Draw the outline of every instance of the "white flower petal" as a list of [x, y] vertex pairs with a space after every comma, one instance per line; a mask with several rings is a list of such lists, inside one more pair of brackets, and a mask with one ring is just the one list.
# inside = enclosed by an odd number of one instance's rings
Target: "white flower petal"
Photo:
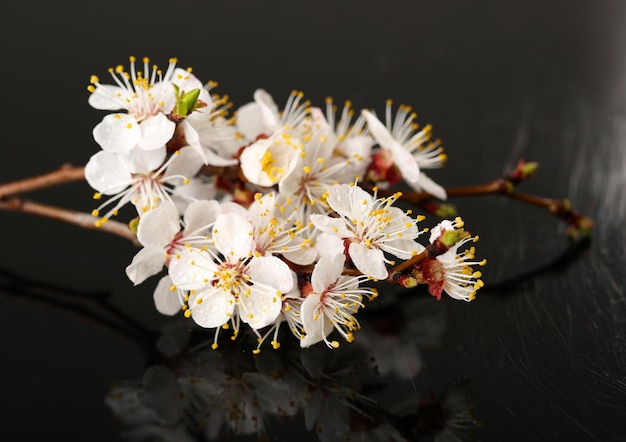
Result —
[[140, 125], [141, 131], [141, 138], [138, 143], [140, 149], [149, 150], [157, 149], [165, 145], [172, 137], [176, 128], [176, 124], [168, 118], [162, 113], [157, 113], [157, 114], [149, 117], [142, 121]]
[[363, 109], [362, 114], [367, 122], [368, 128], [377, 142], [382, 148], [389, 149], [395, 164], [399, 169], [404, 179], [409, 182], [414, 182], [419, 178], [420, 170], [416, 160], [406, 148], [393, 137], [386, 126], [372, 113]]
[[139, 124], [135, 118], [128, 114], [109, 114], [103, 118], [101, 122], [94, 127], [93, 132], [93, 137], [103, 150], [114, 153], [127, 153], [138, 143], [142, 136], [142, 132]]
[[275, 115], [279, 115], [279, 109], [272, 96], [265, 90], [260, 88], [255, 91], [253, 95], [255, 102], [259, 103], [266, 107], [269, 111]]
[[130, 265], [126, 267], [126, 273], [129, 279], [136, 285], [140, 284], [147, 279], [147, 278], [156, 274], [163, 269], [166, 259], [165, 252], [162, 247], [154, 245], [149, 245], [149, 246], [142, 248], [134, 257]]
[[219, 203], [215, 200], [201, 200], [190, 203], [184, 214], [184, 221], [185, 227], [184, 231], [185, 235], [194, 232], [197, 234], [202, 234], [204, 228], [215, 221], [216, 215], [219, 208]]
[[311, 282], [313, 289], [317, 294], [322, 295], [332, 284], [336, 283], [343, 272], [346, 258], [344, 254], [338, 254], [334, 255], [326, 255], [322, 256], [315, 266], [311, 278]]
[[216, 198], [216, 189], [214, 183], [210, 182], [206, 182], [200, 178], [192, 178], [185, 186], [176, 186], [171, 196], [172, 200], [177, 207], [180, 213], [183, 214], [191, 202], [198, 200], [210, 200]]
[[458, 246], [459, 245], [455, 245], [449, 249], [444, 253], [436, 257], [437, 260], [444, 264], [450, 264], [456, 261]]
[[339, 147], [342, 153], [352, 161], [358, 161], [367, 162], [371, 161], [371, 152], [374, 141], [370, 136], [362, 135], [350, 137], [342, 142]]
[[273, 137], [265, 139], [261, 139], [246, 147], [242, 152], [240, 158], [240, 164], [241, 170], [248, 181], [261, 186], [273, 186], [277, 180], [274, 180], [263, 170], [262, 161], [265, 154], [274, 141]]
[[129, 186], [132, 176], [125, 162], [117, 155], [110, 152], [100, 151], [92, 156], [87, 163], [85, 167], [85, 179], [92, 188], [103, 194], [117, 194]]
[[285, 174], [278, 184], [279, 194], [285, 197], [288, 197], [294, 194], [298, 189], [305, 175], [304, 168], [306, 163], [303, 157], [299, 156], [294, 160], [292, 169]]
[[[203, 90], [203, 85], [201, 81], [192, 73], [185, 69], [177, 67], [174, 71], [171, 78], [171, 82], [179, 86], [180, 90], [185, 92], [189, 92], [195, 89], [199, 89]], [[172, 92], [173, 94], [173, 87]]]
[[232, 158], [225, 158], [215, 153], [211, 150], [207, 148], [203, 148], [203, 154], [205, 164], [220, 167], [234, 166], [234, 165], [238, 164], [239, 160]]
[[272, 256], [266, 257], [258, 257], [251, 260], [248, 269], [248, 273], [254, 283], [261, 283], [272, 287], [277, 290], [282, 294], [289, 292], [293, 289], [293, 280], [292, 273], [288, 266], [281, 259]]
[[344, 253], [344, 241], [340, 237], [322, 232], [317, 235], [315, 239], [315, 248], [317, 252], [320, 257], [327, 254], [339, 254]]
[[333, 218], [325, 215], [317, 214], [311, 214], [309, 219], [317, 229], [325, 233], [342, 238], [354, 237], [354, 233], [349, 229], [347, 228], [345, 220], [341, 218]]
[[430, 230], [429, 242], [432, 243], [442, 234], [444, 230], [454, 230], [454, 224], [449, 220], [443, 220]]
[[351, 243], [349, 249], [349, 254], [357, 269], [366, 275], [379, 280], [387, 279], [388, 273], [384, 260], [384, 255], [382, 251], [378, 249], [368, 248], [359, 243]]
[[169, 266], [169, 274], [175, 285], [184, 290], [195, 290], [203, 288], [215, 278], [215, 272], [219, 269], [213, 261], [209, 252], [203, 252], [197, 249], [190, 248], [185, 250], [178, 256], [173, 256], [170, 261]]
[[[175, 92], [171, 81], [166, 80], [165, 82], [160, 81], [156, 82], [150, 90], [150, 98], [148, 99], [151, 103], [150, 108], [151, 113], [157, 110], [167, 115], [173, 110], [176, 101]], [[144, 100], [147, 98], [144, 94]]]
[[203, 164], [208, 164], [206, 160], [205, 153], [206, 149], [204, 149], [200, 141], [200, 137], [198, 132], [194, 126], [188, 120], [184, 120], [180, 123], [183, 130], [184, 137], [185, 141], [192, 150], [194, 150], [201, 159]]
[[362, 115], [366, 120], [368, 129], [375, 139], [380, 146], [384, 148], [389, 148], [392, 144], [397, 143], [387, 128], [375, 115], [375, 114], [367, 110], [362, 110]]
[[444, 188], [435, 182], [423, 173], [422, 172], [416, 182], [407, 182], [412, 188], [418, 191], [425, 191], [429, 193], [437, 198], [441, 200], [447, 200], [447, 194]]
[[162, 165], [167, 153], [166, 147], [162, 146], [161, 148], [149, 151], [140, 149], [139, 147], [134, 147], [126, 154], [119, 154], [127, 164], [130, 172], [140, 174], [148, 174]]
[[334, 329], [332, 322], [327, 319], [325, 315], [316, 315], [322, 298], [316, 294], [311, 294], [306, 297], [301, 306], [301, 317], [305, 334], [304, 338], [300, 342], [301, 347], [304, 348], [309, 347], [323, 340]]
[[387, 252], [401, 259], [405, 260], [411, 258], [415, 254], [419, 253], [424, 250], [425, 247], [413, 240], [407, 239], [398, 239], [386, 241], [380, 244], [379, 246], [382, 250]]
[[393, 161], [400, 171], [404, 180], [408, 182], [417, 182], [420, 178], [420, 169], [418, 163], [408, 150], [398, 143], [397, 142], [389, 147]]
[[[283, 254], [289, 261], [299, 265], [308, 265], [314, 262], [318, 255], [318, 250], [313, 247], [305, 247], [307, 248], [302, 248], [292, 251], [284, 252]], [[341, 240], [336, 237], [333, 238], [341, 242]]]
[[[247, 323], [254, 329], [262, 328], [274, 322], [280, 313], [282, 306], [282, 301], [281, 294], [274, 288], [270, 286], [257, 284], [253, 284], [249, 295], [239, 297], [239, 310], [241, 320]], [[291, 275], [289, 275], [290, 285], [292, 285]]]
[[261, 102], [259, 103], [260, 107], [261, 117], [264, 125], [264, 129], [265, 133], [272, 133], [280, 129], [279, 122], [279, 115], [277, 112], [273, 112], [271, 107], [266, 104]]
[[[236, 298], [229, 292], [225, 291], [219, 287], [213, 287], [198, 295], [192, 303], [190, 300], [190, 305], [191, 315], [194, 321], [199, 325], [206, 328], [211, 328], [218, 327], [229, 321], [232, 316], [234, 310]], [[200, 299], [202, 299], [201, 303], [196, 302]]]
[[357, 136], [353, 136], [346, 139], [337, 146], [338, 151], [350, 161], [348, 168], [354, 176], [363, 176], [367, 167], [371, 161], [371, 154], [374, 141], [370, 136], [362, 135]]
[[248, 256], [252, 249], [253, 245], [252, 225], [250, 220], [236, 213], [226, 213], [218, 216], [214, 225], [213, 232], [213, 237], [216, 247], [225, 257], [230, 262], [237, 261]]
[[255, 102], [250, 102], [238, 108], [237, 113], [237, 127], [240, 133], [242, 133], [246, 139], [252, 141], [256, 140], [257, 136], [265, 133], [265, 126], [262, 118], [260, 105]]
[[[184, 147], [178, 151], [178, 153], [174, 155], [165, 172], [165, 176], [170, 177], [175, 175], [179, 175], [188, 179], [195, 177], [202, 167], [203, 163], [201, 158], [196, 151], [188, 147]], [[179, 183], [180, 184], [184, 183], [183, 182], [182, 178]]]
[[167, 275], [162, 277], [158, 283], [153, 294], [153, 300], [157, 311], [162, 314], [170, 316], [177, 314], [181, 311], [182, 303], [176, 290], [171, 291], [172, 282], [171, 278]]
[[140, 219], [137, 230], [137, 238], [141, 244], [145, 246], [150, 245], [160, 246], [162, 248], [169, 244], [180, 230], [180, 221], [178, 211], [172, 203], [165, 201], [157, 207], [144, 213]]
[[350, 220], [355, 219], [361, 219], [367, 215], [371, 210], [373, 202], [371, 195], [358, 186], [345, 184], [333, 185], [328, 191], [329, 195], [327, 202], [334, 211]]
[[217, 214], [218, 216], [222, 214], [230, 213], [234, 213], [238, 214], [243, 217], [250, 219], [249, 212], [240, 204], [230, 201], [228, 201], [221, 204], [218, 210]]
[[96, 109], [114, 111], [126, 108], [122, 104], [119, 97], [126, 94], [126, 90], [114, 85], [103, 85], [101, 84], [96, 86], [95, 90], [89, 97], [88, 101], [89, 105]]

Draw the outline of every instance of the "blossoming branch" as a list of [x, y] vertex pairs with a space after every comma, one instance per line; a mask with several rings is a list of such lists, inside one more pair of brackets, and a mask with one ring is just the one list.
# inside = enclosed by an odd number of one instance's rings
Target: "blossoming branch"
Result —
[[[320, 342], [336, 349], [342, 340], [351, 342], [360, 326], [356, 313], [378, 295], [380, 282], [411, 288], [422, 284], [438, 300], [444, 293], [457, 300], [472, 301], [483, 284], [480, 269], [487, 260], [474, 257], [477, 236], [469, 233], [447, 198], [498, 194], [546, 209], [567, 223], [571, 237], [589, 233], [593, 222], [570, 207], [568, 200], [555, 200], [518, 192], [516, 186], [532, 176], [538, 164], [521, 160], [512, 172], [483, 185], [446, 189], [428, 177], [424, 170], [444, 167], [447, 157], [431, 126], [419, 126], [412, 108], [387, 101], [383, 116], [368, 108], [357, 112], [348, 101], [340, 110], [330, 98], [320, 108], [305, 100], [302, 92], [293, 91], [281, 107], [267, 91], [258, 88], [252, 100], [234, 109], [227, 96], [215, 93], [216, 82], [203, 83], [188, 69], [181, 69], [174, 58], [163, 71], [144, 57], [141, 63], [131, 56], [129, 68], [120, 65], [109, 69], [111, 83], [104, 83], [96, 76], [91, 77], [89, 105], [107, 113], [92, 132], [99, 149], [83, 167], [64, 166], [47, 174], [0, 185], [0, 209], [35, 214], [113, 233], [133, 241], [140, 249], [126, 268], [126, 276], [136, 285], [161, 274], [154, 293], [155, 308], [165, 316], [182, 313], [203, 328], [215, 329], [213, 348], [217, 348], [221, 333], [229, 332], [234, 340], [244, 324], [258, 336], [258, 353], [267, 340], [274, 349], [279, 347], [280, 330], [286, 328], [305, 348]], [[93, 189], [97, 204], [91, 215], [27, 200], [20, 195], [41, 188], [84, 179]], [[125, 208], [132, 208], [133, 217], [116, 221]], [[430, 215], [439, 221], [430, 228], [421, 226]]]

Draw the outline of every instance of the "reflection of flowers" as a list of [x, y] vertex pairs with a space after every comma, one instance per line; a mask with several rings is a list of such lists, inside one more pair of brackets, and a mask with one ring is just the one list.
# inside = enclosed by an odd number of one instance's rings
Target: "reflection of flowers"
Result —
[[[379, 336], [339, 347], [336, 351], [330, 352], [323, 345], [302, 349], [296, 336], [289, 336], [276, 351], [258, 351], [257, 335], [251, 330], [241, 331], [236, 342], [228, 340], [217, 350], [211, 350], [211, 332], [183, 321], [171, 325], [156, 344], [162, 358], [147, 369], [141, 382], [124, 382], [111, 389], [107, 397], [107, 403], [124, 428], [124, 434], [131, 440], [153, 440], [172, 441], [213, 440], [245, 435], [270, 436], [277, 425], [288, 423], [301, 414], [306, 428], [321, 441], [376, 441], [380, 440], [401, 441], [416, 440], [434, 435], [438, 437], [460, 436], [459, 429], [473, 429], [477, 421], [465, 390], [452, 390], [436, 400], [422, 401], [418, 395], [405, 395], [408, 399], [392, 406], [394, 394], [397, 402], [397, 385], [403, 382], [402, 362], [397, 359], [386, 364], [389, 355], [402, 349], [414, 348], [416, 357], [411, 377], [417, 376], [420, 367], [418, 345], [437, 342], [441, 333], [441, 316], [429, 321], [429, 313], [419, 314], [421, 303], [412, 298], [408, 300], [408, 309], [391, 331], [384, 325], [392, 323], [387, 319], [400, 317], [383, 306], [365, 315], [363, 321], [373, 321], [368, 330], [377, 330]], [[383, 336], [388, 352], [370, 344]], [[434, 331], [429, 329], [433, 323], [438, 325]], [[278, 429], [285, 438], [286, 429]]]
[[481, 423], [474, 410], [470, 399], [468, 379], [464, 379], [451, 384], [442, 396], [432, 395], [431, 399], [420, 403], [418, 410], [419, 419], [417, 425], [419, 435], [423, 437], [433, 435], [435, 442], [455, 442], [477, 440], [476, 430]]
[[402, 303], [389, 303], [365, 313], [363, 321], [367, 321], [368, 325], [360, 330], [363, 342], [374, 359], [378, 369], [382, 375], [392, 375], [400, 379], [409, 379], [415, 377], [421, 369], [422, 363], [419, 348], [423, 346], [432, 347], [440, 345], [446, 322], [445, 313], [443, 307], [440, 303], [431, 303], [429, 299], [418, 296], [402, 299]]

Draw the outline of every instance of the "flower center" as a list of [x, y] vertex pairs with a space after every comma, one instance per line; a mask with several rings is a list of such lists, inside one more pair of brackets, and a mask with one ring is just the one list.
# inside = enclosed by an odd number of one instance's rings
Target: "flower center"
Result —
[[241, 264], [223, 263], [215, 273], [216, 280], [215, 284], [223, 289], [223, 290], [231, 292], [235, 296], [237, 296], [240, 288], [244, 285], [248, 278], [246, 278]]

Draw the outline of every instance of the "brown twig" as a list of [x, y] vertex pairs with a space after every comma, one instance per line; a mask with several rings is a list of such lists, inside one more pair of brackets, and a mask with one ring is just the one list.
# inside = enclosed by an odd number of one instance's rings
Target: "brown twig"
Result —
[[[445, 189], [449, 198], [488, 195], [501, 195], [545, 210], [568, 223], [569, 227], [568, 234], [574, 238], [589, 234], [593, 226], [593, 221], [578, 212], [574, 211], [567, 199], [553, 199], [515, 191], [515, 183], [508, 179], [498, 178], [486, 184]], [[434, 197], [427, 192], [403, 191], [399, 199], [418, 207]], [[378, 190], [378, 196], [388, 197], [397, 192], [386, 190]]]
[[129, 240], [137, 245], [136, 235], [131, 232], [126, 224], [111, 220], [96, 228], [94, 221], [94, 217], [90, 214], [71, 210], [14, 197], [6, 200], [0, 200], [0, 210], [26, 213], [66, 222], [83, 228], [102, 231], [116, 235]]
[[84, 166], [76, 167], [66, 164], [51, 172], [0, 185], [0, 201], [9, 197], [57, 185], [74, 181], [80, 181], [85, 179], [84, 172]]
[[402, 272], [410, 268], [419, 263], [425, 259], [429, 257], [430, 250], [426, 247], [422, 252], [405, 261], [394, 267], [389, 270], [388, 275], [386, 281], [392, 284], [398, 283], [396, 280], [398, 275]]

